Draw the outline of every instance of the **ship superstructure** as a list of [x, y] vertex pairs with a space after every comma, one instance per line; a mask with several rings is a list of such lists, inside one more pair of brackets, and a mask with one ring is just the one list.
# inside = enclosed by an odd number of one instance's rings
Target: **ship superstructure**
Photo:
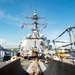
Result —
[[27, 37], [22, 40], [21, 41], [19, 46], [21, 51], [25, 52], [30, 51], [34, 49], [35, 49], [34, 52], [35, 50], [39, 53], [40, 53], [44, 50], [48, 49], [49, 51], [50, 47], [50, 44], [49, 46], [50, 40], [46, 39], [48, 38], [46, 37], [42, 34], [39, 33], [39, 28], [38, 30], [39, 26], [44, 26], [44, 28], [47, 24], [48, 23], [44, 24], [40, 24], [37, 22], [38, 20], [44, 18], [42, 17], [38, 17], [37, 13], [36, 12], [35, 10], [33, 16], [30, 17], [30, 16], [25, 17], [28, 18], [34, 21], [33, 22], [32, 24], [24, 24], [27, 26], [28, 25], [32, 25], [32, 30], [31, 28], [32, 34], [29, 34], [26, 36]]

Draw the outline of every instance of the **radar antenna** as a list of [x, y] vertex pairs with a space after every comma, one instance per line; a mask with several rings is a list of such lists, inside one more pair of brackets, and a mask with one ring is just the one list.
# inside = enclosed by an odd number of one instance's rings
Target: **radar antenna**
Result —
[[33, 34], [35, 34], [39, 35], [38, 25], [39, 26], [43, 26], [47, 25], [47, 23], [43, 24], [38, 23], [37, 21], [40, 19], [46, 18], [44, 17], [38, 17], [37, 12], [36, 14], [36, 10], [35, 9], [33, 16], [27, 16], [24, 18], [32, 19], [33, 21], [33, 23], [24, 23], [25, 26], [30, 25], [32, 25], [33, 26], [31, 30], [32, 30]]

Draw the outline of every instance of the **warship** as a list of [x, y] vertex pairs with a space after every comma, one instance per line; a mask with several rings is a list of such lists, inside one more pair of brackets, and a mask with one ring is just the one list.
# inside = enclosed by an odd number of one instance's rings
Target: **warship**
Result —
[[[26, 36], [27, 37], [22, 40], [21, 41], [19, 47], [20, 47], [20, 51], [23, 55], [24, 57], [27, 56], [34, 56], [33, 53], [36, 52], [37, 52], [39, 56], [42, 52], [42, 51], [47, 49], [50, 50], [51, 49], [50, 40], [46, 39], [48, 38], [46, 37], [42, 34], [40, 34], [40, 29], [39, 31], [40, 28], [38, 27], [43, 27], [44, 29], [47, 25], [47, 23], [43, 24], [41, 24], [37, 22], [39, 19], [43, 19], [45, 17], [38, 17], [37, 13], [36, 12], [35, 10], [33, 16], [30, 17], [30, 16], [25, 17], [28, 18], [34, 21], [32, 22], [34, 23], [30, 24], [24, 23], [22, 27], [21, 27], [22, 29], [25, 25], [25, 27], [28, 25], [32, 26], [32, 30], [31, 28], [32, 34], [29, 34]], [[27, 53], [28, 53], [28, 54], [27, 55]]]
[[[75, 49], [72, 47], [75, 46], [75, 40], [72, 29], [74, 29], [75, 27], [75, 26], [71, 27], [71, 26], [69, 27], [62, 33], [56, 38], [52, 41], [54, 45], [54, 49], [52, 49], [52, 45], [50, 45], [50, 40], [46, 39], [48, 38], [46, 37], [42, 34], [40, 34], [39, 27], [43, 26], [45, 28], [47, 26], [47, 22], [46, 24], [41, 24], [37, 22], [40, 18], [41, 19], [45, 17], [38, 17], [37, 13], [36, 12], [35, 10], [33, 16], [29, 17], [31, 16], [27, 16], [26, 18], [29, 18], [34, 21], [33, 22], [32, 24], [26, 23], [23, 24], [21, 28], [24, 28], [24, 26], [29, 26], [27, 25], [31, 26], [30, 25], [32, 26], [31, 32], [32, 30], [32, 34], [28, 34], [24, 39], [20, 41], [19, 50], [20, 48], [21, 57], [24, 58], [22, 62], [21, 63], [21, 59], [20, 57], [13, 61], [10, 60], [5, 62], [0, 62], [0, 75], [7, 75], [5, 74], [10, 75], [75, 75], [75, 59], [72, 54], [73, 53], [75, 52]], [[56, 47], [56, 42], [63, 43], [65, 42], [61, 41], [57, 41], [58, 38], [62, 36], [65, 32], [68, 32], [70, 37], [70, 43], [67, 44], [60, 47]], [[39, 62], [40, 70], [36, 69], [40, 72], [39, 73], [39, 74], [32, 73], [32, 63], [34, 62], [34, 59], [38, 59], [40, 60], [36, 62]], [[65, 46], [71, 46], [69, 47], [71, 48], [67, 49], [62, 50], [62, 47], [67, 47]], [[67, 52], [70, 55], [66, 55]], [[34, 67], [36, 65], [34, 64], [33, 64]]]

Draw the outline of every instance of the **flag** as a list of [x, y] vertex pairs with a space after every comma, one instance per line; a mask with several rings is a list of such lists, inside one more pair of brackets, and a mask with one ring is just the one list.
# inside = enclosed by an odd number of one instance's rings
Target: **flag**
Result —
[[46, 28], [46, 25], [44, 25], [43, 28]]
[[22, 25], [21, 27], [23, 30], [24, 26], [24, 25]]

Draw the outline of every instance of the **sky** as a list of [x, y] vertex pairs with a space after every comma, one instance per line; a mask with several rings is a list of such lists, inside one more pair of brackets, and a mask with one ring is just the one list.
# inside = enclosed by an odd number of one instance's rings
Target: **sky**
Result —
[[[29, 26], [23, 29], [21, 29], [22, 24], [25, 23], [32, 23], [32, 21], [25, 18], [25, 16], [32, 16], [35, 9], [37, 11], [37, 15], [41, 17], [42, 17], [42, 16], [46, 18], [44, 19], [42, 19], [38, 22], [42, 24], [43, 23], [47, 23], [47, 26], [44, 30], [43, 28], [41, 34], [45, 34], [43, 35], [45, 36], [50, 40], [52, 41], [56, 37], [60, 34], [67, 28], [69, 27], [67, 26], [75, 26], [75, 0], [0, 0], [0, 45], [1, 45], [5, 48], [17, 48], [19, 44], [20, 40], [27, 36], [27, 34], [31, 33], [30, 27]], [[62, 36], [61, 40], [65, 40], [67, 41], [69, 40], [68, 35], [68, 33], [64, 34], [64, 36]]]

